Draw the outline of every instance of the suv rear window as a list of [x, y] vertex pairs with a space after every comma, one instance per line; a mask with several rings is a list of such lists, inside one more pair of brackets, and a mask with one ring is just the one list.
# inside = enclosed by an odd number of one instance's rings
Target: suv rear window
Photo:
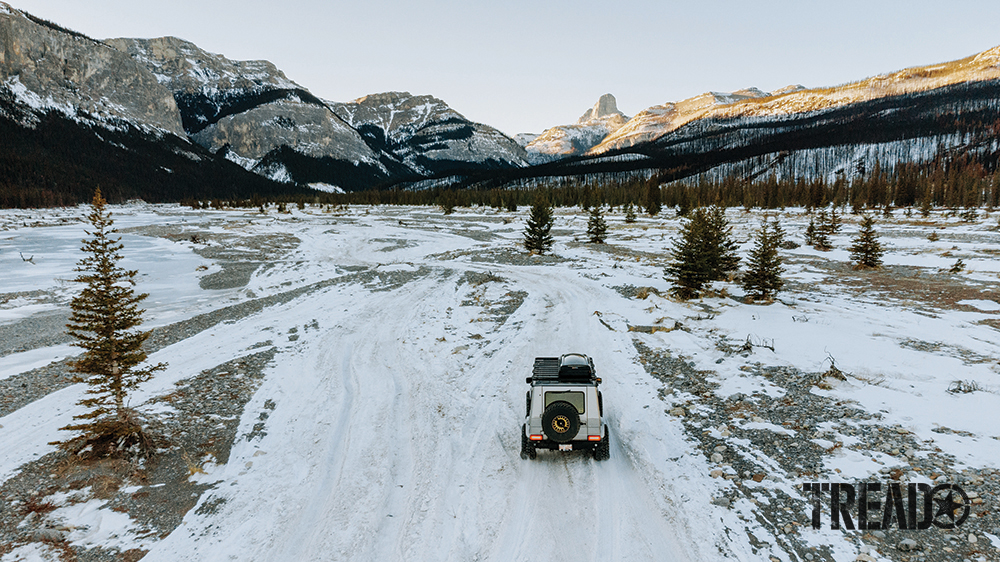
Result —
[[585, 414], [585, 400], [583, 392], [570, 392], [545, 392], [544, 399], [544, 407], [546, 408], [554, 402], [563, 401], [568, 403], [574, 406], [579, 414]]

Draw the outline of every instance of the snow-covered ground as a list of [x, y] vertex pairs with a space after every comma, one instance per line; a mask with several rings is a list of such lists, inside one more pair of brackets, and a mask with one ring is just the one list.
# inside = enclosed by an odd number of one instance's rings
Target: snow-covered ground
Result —
[[[336, 214], [312, 208], [283, 215], [132, 205], [112, 207], [117, 227], [124, 230], [125, 266], [139, 270], [149, 326], [162, 326], [229, 305], [302, 289], [302, 295], [232, 322], [223, 322], [158, 351], [149, 358], [170, 365], [132, 397], [133, 403], [155, 414], [171, 407], [151, 399], [169, 393], [181, 379], [233, 359], [264, 342], [278, 352], [239, 421], [238, 439], [224, 465], [205, 457], [190, 479], [212, 485], [169, 536], [150, 536], [138, 523], [83, 491], [46, 496], [58, 509], [46, 515], [72, 546], [149, 550], [144, 560], [547, 560], [801, 560], [810, 547], [816, 559], [851, 560], [868, 551], [859, 533], [809, 529], [810, 507], [801, 491], [802, 483], [877, 479], [884, 468], [915, 466], [932, 453], [951, 459], [945, 479], [970, 468], [996, 470], [1000, 461], [998, 360], [1000, 356], [999, 238], [995, 217], [965, 224], [955, 217], [896, 217], [880, 222], [888, 268], [878, 275], [851, 271], [846, 248], [857, 227], [849, 215], [831, 253], [804, 247], [784, 251], [789, 287], [773, 305], [744, 305], [738, 285], [719, 283], [717, 296], [687, 303], [668, 299], [662, 269], [680, 222], [674, 217], [642, 218], [632, 226], [613, 213], [608, 246], [583, 244], [586, 212], [557, 210], [555, 258], [527, 257], [519, 247], [525, 214], [463, 209], [448, 217], [429, 208], [357, 207]], [[600, 373], [612, 443], [611, 460], [599, 463], [580, 453], [540, 453], [535, 461], [518, 458], [524, 396], [533, 358], [573, 351], [590, 354]], [[0, 327], [66, 308], [83, 229], [82, 209], [0, 212]], [[864, 420], [836, 420], [796, 430], [763, 410], [752, 416], [727, 415], [726, 428], [710, 423], [714, 401], [738, 398], [750, 407], [790, 392], [763, 371], [778, 366], [820, 378], [833, 361], [844, 374], [803, 390], [819, 399], [853, 405], [873, 416]], [[50, 443], [76, 412], [83, 388], [73, 384], [0, 417], [0, 478], [8, 480], [24, 465], [56, 450]], [[204, 252], [205, 242], [151, 236], [145, 226], [216, 233], [238, 250], [240, 236], [294, 236], [295, 247], [259, 267], [244, 286], [206, 290], [198, 281], [224, 269]], [[752, 436], [798, 436], [819, 446], [823, 464], [808, 478], [787, 469]], [[694, 396], [650, 373], [640, 347], [684, 362], [706, 379], [711, 392]], [[0, 380], [75, 353], [61, 344], [0, 355]], [[908, 455], [870, 448], [851, 429], [870, 425], [911, 438]], [[57, 560], [58, 550], [48, 542], [10, 544], [0, 560]], [[797, 501], [789, 516], [798, 529], [783, 532], [763, 510], [780, 495]], [[744, 251], [761, 214], [728, 212]], [[809, 218], [791, 209], [780, 216], [790, 238], [799, 239]], [[994, 531], [979, 534], [977, 555], [995, 561], [1000, 545]], [[705, 434], [726, 444], [715, 460], [700, 449]], [[664, 294], [630, 299], [630, 286], [651, 286]], [[931, 474], [911, 468], [904, 481], [930, 482]], [[961, 274], [942, 274], [960, 257], [967, 267]], [[763, 479], [732, 467], [752, 463]], [[949, 392], [959, 380], [976, 392]], [[266, 418], [266, 433], [253, 429]]]

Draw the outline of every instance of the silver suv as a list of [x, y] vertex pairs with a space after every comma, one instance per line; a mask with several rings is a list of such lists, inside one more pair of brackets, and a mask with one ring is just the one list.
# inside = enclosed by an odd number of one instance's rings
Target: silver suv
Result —
[[538, 449], [544, 449], [564, 451], [577, 450], [591, 450], [596, 461], [610, 458], [609, 436], [607, 426], [603, 421], [603, 398], [598, 386], [602, 380], [597, 377], [592, 359], [582, 354], [571, 353], [556, 357], [540, 357], [535, 359], [532, 374], [526, 381], [531, 387], [526, 396], [526, 420], [522, 427], [521, 454], [522, 459], [536, 458]]

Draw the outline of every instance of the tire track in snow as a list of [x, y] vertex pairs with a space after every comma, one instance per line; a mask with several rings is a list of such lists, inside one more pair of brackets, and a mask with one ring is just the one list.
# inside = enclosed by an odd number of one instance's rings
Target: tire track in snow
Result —
[[[228, 499], [215, 517], [192, 518], [186, 529], [203, 538], [191, 540], [176, 531], [150, 553], [150, 560], [201, 560], [227, 557], [232, 560], [499, 560], [695, 560], [682, 544], [683, 518], [667, 516], [656, 497], [671, 486], [656, 483], [662, 474], [640, 474], [622, 436], [633, 421], [617, 417], [645, 381], [632, 356], [618, 350], [632, 349], [630, 335], [608, 331], [592, 313], [612, 292], [586, 280], [553, 278], [552, 270], [510, 268], [501, 272], [511, 289], [529, 292], [524, 304], [504, 324], [486, 335], [491, 343], [459, 352], [468, 323], [477, 314], [461, 304], [465, 288], [457, 286], [458, 275], [422, 277], [392, 291], [372, 293], [356, 285], [312, 292], [280, 314], [332, 319], [338, 324], [304, 335], [258, 392], [261, 397], [275, 398], [278, 406], [268, 420], [269, 432], [260, 443], [242, 444], [219, 490]], [[526, 377], [535, 356], [577, 351], [593, 355], [603, 377], [613, 449], [611, 460], [597, 463], [583, 453], [560, 454], [541, 452], [534, 462], [517, 458]], [[238, 464], [253, 457], [255, 466], [236, 475]], [[256, 448], [269, 453], [255, 459]]]
[[[576, 279], [566, 280], [555, 279], [548, 273], [519, 268], [517, 281], [527, 286], [529, 297], [547, 304], [524, 308], [544, 312], [533, 317], [520, 317], [524, 324], [508, 351], [521, 356], [526, 377], [533, 357], [577, 351], [594, 356], [600, 374], [605, 380], [604, 391], [613, 448], [610, 460], [598, 463], [584, 453], [563, 454], [540, 451], [537, 459], [523, 462], [511, 505], [510, 517], [500, 532], [490, 560], [498, 561], [549, 560], [692, 560], [691, 553], [682, 546], [681, 532], [649, 498], [655, 493], [643, 479], [638, 477], [618, 437], [614, 389], [624, 386], [624, 373], [635, 370], [629, 358], [613, 351], [632, 347], [628, 336], [611, 332], [599, 324], [593, 313], [608, 294]], [[512, 377], [511, 385], [523, 391], [522, 376]], [[518, 409], [518, 422], [510, 428], [516, 434], [522, 415]]]

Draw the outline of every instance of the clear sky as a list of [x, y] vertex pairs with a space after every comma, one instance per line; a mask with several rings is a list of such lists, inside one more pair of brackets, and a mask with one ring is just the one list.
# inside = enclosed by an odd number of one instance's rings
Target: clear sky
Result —
[[7, 0], [12, 6], [96, 38], [177, 36], [232, 59], [266, 59], [277, 65], [288, 77], [324, 99], [344, 102], [367, 94], [393, 90], [434, 95], [470, 119], [497, 127], [505, 133], [538, 132], [550, 126], [573, 122], [605, 92], [615, 94], [620, 110], [630, 116], [650, 106], [687, 98], [708, 91], [731, 91], [752, 86], [768, 91], [788, 85], [831, 86], [909, 67], [959, 59], [1000, 45], [1000, 3], [996, 0], [848, 0], [844, 1], [774, 0], [655, 1], [651, 0], [282, 0]]

